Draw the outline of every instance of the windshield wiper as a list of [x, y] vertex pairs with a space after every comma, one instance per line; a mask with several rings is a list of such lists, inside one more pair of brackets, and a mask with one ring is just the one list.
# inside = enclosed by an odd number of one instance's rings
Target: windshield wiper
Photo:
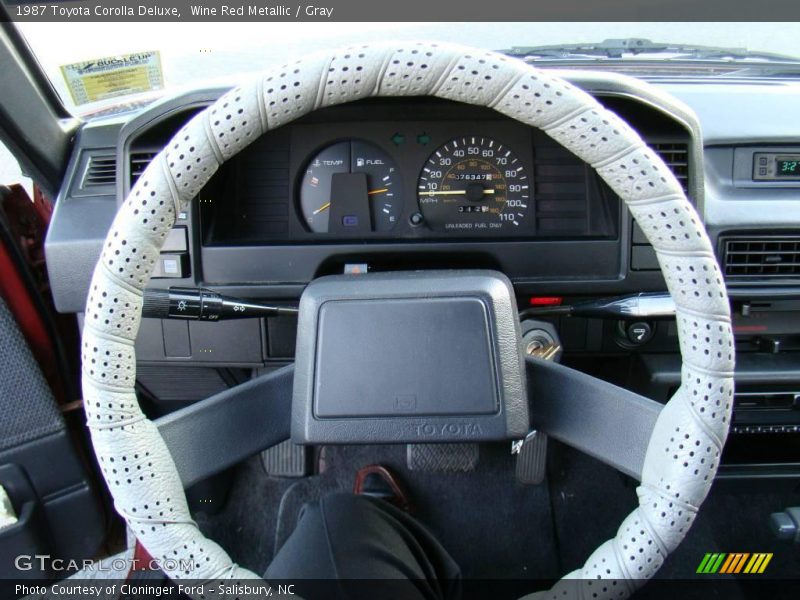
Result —
[[598, 43], [583, 43], [542, 46], [517, 46], [501, 52], [508, 55], [528, 60], [592, 60], [641, 59], [645, 54], [670, 55], [659, 58], [670, 60], [742, 61], [774, 62], [800, 64], [799, 58], [774, 53], [751, 51], [744, 48], [730, 48], [672, 43], [656, 43], [644, 38], [625, 38], [623, 39], [608, 39]]

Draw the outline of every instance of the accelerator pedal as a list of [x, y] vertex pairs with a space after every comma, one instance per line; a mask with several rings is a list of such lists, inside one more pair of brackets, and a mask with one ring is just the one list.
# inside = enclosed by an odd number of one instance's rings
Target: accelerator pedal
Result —
[[267, 474], [275, 477], [298, 478], [307, 476], [310, 472], [306, 446], [298, 445], [291, 442], [291, 440], [287, 440], [261, 452], [261, 459], [262, 465]]
[[448, 444], [407, 444], [407, 467], [413, 471], [460, 472], [466, 472], [474, 470], [477, 464], [479, 456], [479, 445], [472, 443], [452, 443]]

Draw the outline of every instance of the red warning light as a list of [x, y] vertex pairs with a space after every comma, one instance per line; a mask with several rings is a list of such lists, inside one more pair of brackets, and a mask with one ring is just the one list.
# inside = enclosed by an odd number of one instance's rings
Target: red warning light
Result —
[[549, 296], [541, 296], [537, 297], [530, 297], [530, 306], [556, 306], [561, 305], [563, 301], [563, 297]]

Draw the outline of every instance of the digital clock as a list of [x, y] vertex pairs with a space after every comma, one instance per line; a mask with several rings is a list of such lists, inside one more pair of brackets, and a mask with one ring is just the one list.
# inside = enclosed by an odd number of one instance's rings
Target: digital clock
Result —
[[791, 157], [781, 157], [776, 159], [776, 171], [775, 173], [777, 177], [781, 177], [800, 178], [800, 156], [793, 156]]
[[780, 183], [784, 186], [796, 187], [800, 182], [800, 149], [796, 148], [764, 152], [756, 152], [752, 153], [753, 161], [752, 180]]

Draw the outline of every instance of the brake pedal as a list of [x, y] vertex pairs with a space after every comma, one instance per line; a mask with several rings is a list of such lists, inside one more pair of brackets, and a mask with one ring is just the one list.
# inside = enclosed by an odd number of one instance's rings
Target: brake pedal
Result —
[[479, 456], [479, 445], [471, 443], [457, 443], [453, 444], [407, 444], [407, 465], [410, 471], [466, 472], [474, 470], [477, 464]]
[[293, 444], [291, 440], [287, 440], [261, 452], [261, 461], [264, 469], [268, 475], [278, 477], [296, 478], [305, 477], [309, 472], [306, 446]]
[[545, 476], [548, 436], [544, 433], [532, 430], [523, 440], [514, 442], [512, 446], [512, 453], [517, 455], [515, 474], [517, 481], [522, 484], [533, 485], [541, 484], [544, 480]]

